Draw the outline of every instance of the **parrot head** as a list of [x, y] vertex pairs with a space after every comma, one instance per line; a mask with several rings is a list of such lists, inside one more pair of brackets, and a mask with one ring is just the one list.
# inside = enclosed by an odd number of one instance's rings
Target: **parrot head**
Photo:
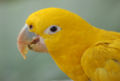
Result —
[[[77, 46], [81, 46], [85, 43], [88, 43], [87, 38], [89, 38], [88, 36], [91, 31], [88, 31], [94, 29], [94, 27], [92, 28], [90, 27], [92, 26], [85, 21], [79, 16], [78, 15], [66, 10], [58, 8], [47, 8], [38, 11], [31, 14], [26, 21], [25, 25], [21, 31], [18, 37], [18, 47], [20, 51], [23, 55], [25, 57], [26, 52], [27, 54], [27, 49], [34, 50], [32, 51], [45, 52], [56, 53], [58, 54], [63, 52], [61, 51], [70, 50], [71, 50], [75, 48], [80, 48]], [[81, 45], [78, 45], [79, 44]]]

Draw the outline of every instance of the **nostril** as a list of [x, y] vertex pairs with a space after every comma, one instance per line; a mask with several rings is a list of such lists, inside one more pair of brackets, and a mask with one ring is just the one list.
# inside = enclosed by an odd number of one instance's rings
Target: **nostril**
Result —
[[34, 27], [31, 25], [28, 27], [31, 29]]

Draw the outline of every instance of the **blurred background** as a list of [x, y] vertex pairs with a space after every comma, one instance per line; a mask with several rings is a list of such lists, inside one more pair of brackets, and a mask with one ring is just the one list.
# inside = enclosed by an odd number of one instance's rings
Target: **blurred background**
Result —
[[25, 60], [23, 59], [18, 50], [17, 47], [16, 43], [18, 34], [20, 30], [24, 25], [26, 18], [33, 12], [43, 8], [52, 7], [57, 7], [67, 9], [78, 14], [84, 19], [93, 25], [97, 27], [109, 30], [118, 31], [119, 33], [120, 29], [120, 0], [0, 0], [0, 81], [41, 81], [60, 80], [69, 80], [69, 78], [57, 67], [55, 63], [50, 56], [51, 55], [45, 54], [41, 54], [33, 52], [28, 52], [30, 53], [26, 56], [29, 57]]

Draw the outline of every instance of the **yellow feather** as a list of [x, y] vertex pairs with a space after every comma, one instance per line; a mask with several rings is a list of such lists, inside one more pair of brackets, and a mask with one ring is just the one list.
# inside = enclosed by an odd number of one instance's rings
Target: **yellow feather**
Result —
[[[79, 16], [76, 14], [68, 11], [64, 9], [56, 8], [47, 8], [36, 12], [29, 16], [27, 20], [26, 19], [26, 24], [31, 25], [33, 25], [33, 29], [29, 30], [41, 36], [44, 40], [50, 54], [62, 71], [66, 73], [72, 80], [79, 81], [90, 81], [88, 80], [97, 81], [120, 81], [120, 49], [120, 34], [115, 32], [107, 31], [100, 29], [97, 28], [89, 24]], [[60, 27], [61, 29], [62, 30], [53, 34], [46, 34], [44, 31], [52, 25], [56, 25]]]

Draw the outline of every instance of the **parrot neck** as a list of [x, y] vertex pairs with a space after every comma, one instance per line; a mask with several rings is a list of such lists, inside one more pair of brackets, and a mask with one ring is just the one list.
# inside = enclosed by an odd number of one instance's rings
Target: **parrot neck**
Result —
[[[71, 35], [70, 34], [70, 38], [72, 38], [72, 39], [67, 38], [62, 41], [60, 41], [61, 43], [60, 42], [57, 46], [56, 44], [57, 47], [51, 49], [55, 49], [53, 50], [49, 50], [50, 54], [55, 61], [58, 66], [59, 66], [61, 70], [65, 72], [68, 76], [74, 80], [74, 76], [77, 80], [81, 80], [79, 78], [83, 78], [83, 77], [79, 77], [85, 74], [84, 73], [81, 66], [81, 57], [85, 50], [92, 44], [96, 41], [97, 41], [97, 37], [98, 33], [100, 30], [94, 27], [92, 27], [87, 31], [86, 31], [75, 34], [75, 36]], [[64, 35], [64, 37], [68, 37], [66, 36]], [[84, 76], [85, 79], [86, 76]], [[69, 39], [69, 41], [67, 40]], [[76, 78], [77, 76], [78, 78]]]

